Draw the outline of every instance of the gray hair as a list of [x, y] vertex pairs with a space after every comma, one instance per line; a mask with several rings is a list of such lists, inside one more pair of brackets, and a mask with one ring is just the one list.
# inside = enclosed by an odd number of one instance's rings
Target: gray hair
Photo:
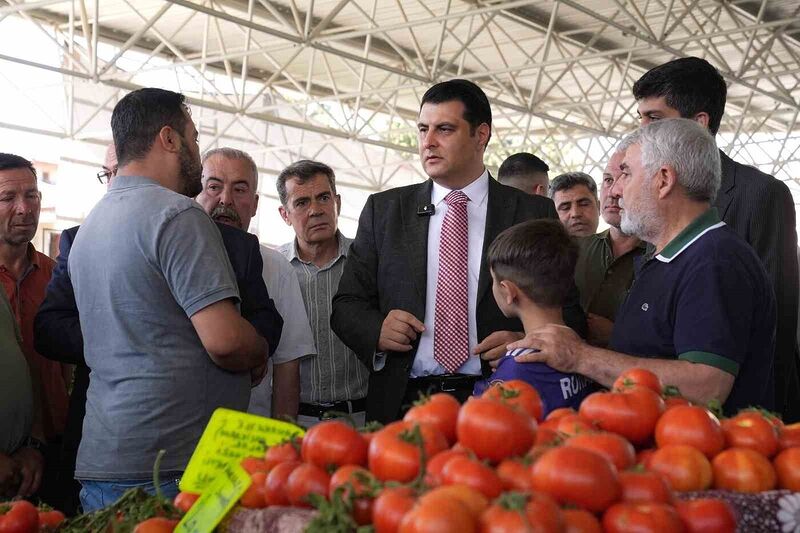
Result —
[[693, 120], [680, 118], [656, 120], [624, 138], [619, 148], [625, 150], [634, 144], [639, 144], [641, 151], [641, 162], [648, 178], [652, 177], [661, 166], [668, 165], [675, 169], [679, 184], [685, 189], [687, 198], [701, 202], [714, 202], [721, 183], [721, 165], [719, 152], [714, 138], [705, 127]]
[[244, 151], [228, 147], [221, 147], [208, 150], [202, 156], [201, 161], [204, 166], [208, 159], [214, 156], [220, 156], [230, 160], [237, 160], [244, 161], [249, 168], [253, 177], [255, 190], [257, 190], [258, 186], [258, 171], [257, 166], [252, 157]]
[[557, 191], [568, 190], [581, 185], [587, 187], [594, 197], [597, 198], [597, 185], [594, 179], [588, 174], [581, 172], [568, 172], [555, 177], [550, 183], [548, 193], [548, 197], [552, 199]]

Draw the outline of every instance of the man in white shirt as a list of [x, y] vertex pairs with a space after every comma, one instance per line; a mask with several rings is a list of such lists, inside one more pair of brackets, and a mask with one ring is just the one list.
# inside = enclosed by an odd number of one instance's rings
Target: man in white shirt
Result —
[[[290, 264], [280, 253], [261, 244], [264, 281], [278, 311], [284, 320], [283, 331], [277, 349], [269, 361], [269, 371], [266, 379], [252, 391], [248, 412], [264, 416], [297, 418], [298, 413], [300, 386], [300, 359], [316, 354], [313, 337], [297, 279]], [[198, 195], [197, 200], [215, 221], [227, 224], [246, 231], [258, 207], [258, 170], [252, 158], [245, 152], [230, 148], [217, 148], [203, 154], [202, 192]]]

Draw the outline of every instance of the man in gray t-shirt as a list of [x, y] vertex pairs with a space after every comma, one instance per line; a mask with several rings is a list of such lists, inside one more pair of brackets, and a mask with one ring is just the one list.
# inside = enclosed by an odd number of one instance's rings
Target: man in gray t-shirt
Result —
[[143, 89], [126, 95], [116, 106], [111, 121], [120, 169], [108, 192], [88, 216], [74, 242], [68, 264], [80, 317], [86, 363], [91, 368], [83, 433], [76, 464], [76, 477], [82, 482], [81, 501], [86, 512], [113, 503], [125, 488], [140, 486], [152, 489], [150, 477], [158, 449], [167, 450], [160, 468], [170, 494], [176, 493], [175, 480], [183, 471], [211, 414], [218, 407], [247, 410], [251, 383], [263, 377], [268, 345], [238, 313], [239, 292], [218, 228], [193, 199], [201, 182], [197, 131], [183, 104], [183, 95], [156, 89]]

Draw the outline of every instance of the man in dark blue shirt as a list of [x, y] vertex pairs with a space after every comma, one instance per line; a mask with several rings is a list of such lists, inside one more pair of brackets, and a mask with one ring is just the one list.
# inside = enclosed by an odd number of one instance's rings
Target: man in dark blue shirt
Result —
[[771, 408], [774, 400], [773, 369], [776, 315], [775, 297], [763, 266], [748, 244], [723, 223], [712, 205], [720, 184], [720, 159], [712, 136], [698, 124], [686, 119], [668, 119], [645, 126], [624, 140], [623, 174], [611, 192], [621, 198], [622, 230], [654, 245], [655, 253], [638, 262], [635, 281], [618, 313], [609, 351], [584, 344], [569, 328], [548, 326], [533, 332], [510, 348], [528, 347], [540, 350], [517, 360], [544, 362], [562, 372], [577, 372], [608, 387], [625, 369], [643, 367], [657, 373], [665, 384], [677, 386], [686, 398], [701, 404], [718, 399], [728, 414], [753, 404]]

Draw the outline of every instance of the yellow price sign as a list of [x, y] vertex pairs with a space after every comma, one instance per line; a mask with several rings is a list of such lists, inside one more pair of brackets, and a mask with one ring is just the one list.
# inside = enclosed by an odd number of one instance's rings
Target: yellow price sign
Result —
[[211, 533], [217, 525], [247, 490], [251, 483], [250, 475], [237, 464], [229, 463], [220, 470], [215, 481], [201, 496], [184, 516], [175, 529], [175, 533]]
[[267, 447], [280, 443], [296, 436], [302, 436], [305, 432], [299, 427], [290, 423], [232, 410], [219, 408], [213, 414], [188, 464], [179, 484], [181, 491], [199, 493], [205, 495], [211, 488], [218, 477], [226, 472], [226, 468], [232, 464], [238, 466], [243, 458], [263, 455]]

